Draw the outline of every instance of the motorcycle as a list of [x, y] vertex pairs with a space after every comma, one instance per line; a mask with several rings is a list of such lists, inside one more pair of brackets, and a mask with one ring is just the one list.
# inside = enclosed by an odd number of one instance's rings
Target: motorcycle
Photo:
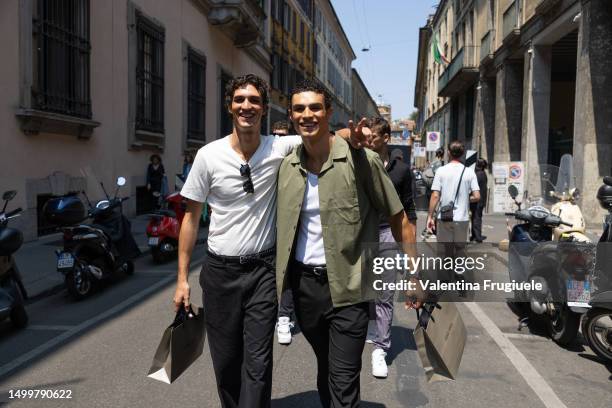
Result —
[[512, 309], [522, 316], [537, 316], [545, 321], [549, 336], [560, 345], [567, 345], [577, 337], [581, 314], [588, 310], [588, 299], [590, 288], [588, 279], [589, 263], [588, 251], [581, 247], [580, 243], [574, 242], [571, 234], [558, 234], [562, 241], [554, 242], [554, 231], [562, 227], [574, 228], [573, 224], [565, 221], [558, 215], [541, 205], [531, 205], [526, 209], [521, 209], [521, 203], [517, 202], [518, 189], [512, 185], [507, 190], [519, 209], [505, 214], [515, 218], [518, 222], [509, 232], [509, 271], [510, 279], [519, 282], [533, 282], [541, 288], [528, 291], [515, 291], [514, 299], [508, 303]]
[[[118, 177], [114, 198], [111, 199], [101, 183], [106, 198], [93, 206], [83, 190], [89, 208], [85, 217], [83, 204], [78, 196], [65, 196], [49, 200], [42, 211], [50, 222], [61, 225], [63, 232], [63, 250], [57, 250], [57, 271], [63, 274], [68, 291], [74, 299], [79, 300], [88, 297], [99, 283], [112, 280], [120, 272], [130, 275], [134, 273], [133, 259], [140, 255], [140, 251], [132, 235], [130, 221], [123, 215], [122, 203], [130, 197], [118, 197], [119, 188], [127, 183], [124, 177]], [[90, 224], [82, 224], [83, 221], [90, 218], [94, 221]]]
[[7, 204], [17, 195], [16, 191], [12, 190], [4, 193], [2, 198], [5, 202], [2, 211], [0, 211], [0, 321], [10, 317], [12, 325], [17, 328], [22, 328], [28, 325], [28, 317], [24, 303], [27, 298], [27, 293], [23, 284], [19, 270], [12, 255], [20, 248], [23, 242], [23, 234], [19, 230], [8, 227], [8, 220], [19, 216], [22, 210], [21, 207], [6, 213]]
[[612, 176], [604, 177], [604, 184], [598, 189], [597, 198], [601, 206], [608, 211], [604, 224], [604, 229], [599, 241], [594, 275], [594, 288], [590, 303], [592, 308], [584, 316], [581, 327], [583, 336], [590, 347], [599, 357], [608, 362], [612, 362], [612, 275], [609, 271], [612, 258], [609, 246], [612, 241]]

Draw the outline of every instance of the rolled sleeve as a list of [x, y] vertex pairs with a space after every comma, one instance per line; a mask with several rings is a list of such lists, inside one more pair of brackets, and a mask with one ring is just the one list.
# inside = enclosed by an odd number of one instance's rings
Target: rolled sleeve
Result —
[[202, 149], [200, 149], [197, 154], [194, 163], [185, 183], [180, 193], [185, 198], [202, 203], [204, 203], [207, 199], [210, 187], [210, 180], [209, 167]]

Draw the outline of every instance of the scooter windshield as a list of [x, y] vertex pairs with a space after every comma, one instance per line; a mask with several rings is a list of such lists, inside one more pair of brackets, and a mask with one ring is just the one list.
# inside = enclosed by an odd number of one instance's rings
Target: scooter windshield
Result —
[[575, 183], [573, 161], [573, 156], [570, 154], [566, 154], [561, 157], [559, 169], [557, 179], [555, 185], [555, 192], [558, 194], [570, 194], [570, 191], [575, 188]]

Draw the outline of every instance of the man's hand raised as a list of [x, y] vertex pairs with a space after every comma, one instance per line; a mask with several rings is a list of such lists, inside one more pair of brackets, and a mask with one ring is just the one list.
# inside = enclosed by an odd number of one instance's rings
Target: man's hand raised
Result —
[[348, 124], [348, 128], [350, 131], [349, 143], [355, 148], [358, 149], [365, 147], [369, 147], [372, 135], [371, 130], [367, 126], [367, 118], [362, 118], [355, 127], [353, 120], [349, 120]]

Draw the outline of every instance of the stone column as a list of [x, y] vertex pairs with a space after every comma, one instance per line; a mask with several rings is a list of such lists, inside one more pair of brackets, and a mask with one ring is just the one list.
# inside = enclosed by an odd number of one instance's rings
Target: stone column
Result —
[[476, 101], [475, 112], [475, 133], [474, 148], [479, 152], [480, 156], [490, 161], [494, 158], [495, 122], [495, 82], [482, 79], [476, 89], [475, 96]]
[[506, 62], [498, 70], [496, 81], [495, 127], [495, 136], [494, 161], [520, 161], [522, 130], [522, 97], [523, 69], [522, 64], [510, 62]]
[[525, 162], [526, 168], [526, 189], [530, 195], [541, 195], [541, 189], [540, 164], [548, 162], [549, 127], [550, 115], [551, 73], [552, 46], [533, 46], [532, 51], [525, 54], [524, 82], [523, 127], [521, 147], [521, 160]]
[[576, 90], [574, 141], [574, 159], [577, 184], [583, 193], [582, 208], [585, 218], [597, 224], [604, 213], [595, 198], [595, 194], [602, 181], [603, 176], [612, 174], [612, 92], [612, 76], [610, 70], [612, 59], [612, 6], [608, 0], [582, 0], [582, 10], [579, 33]]

